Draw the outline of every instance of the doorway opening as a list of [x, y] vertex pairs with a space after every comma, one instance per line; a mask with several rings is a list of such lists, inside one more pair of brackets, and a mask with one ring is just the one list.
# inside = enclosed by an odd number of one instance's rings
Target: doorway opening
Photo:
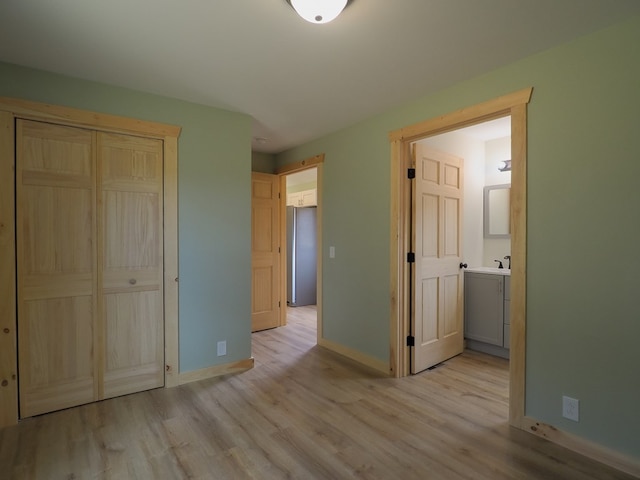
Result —
[[[319, 343], [322, 335], [322, 203], [324, 153], [278, 168], [275, 173], [280, 177], [280, 219], [280, 243], [281, 247], [280, 264], [280, 303], [283, 307], [280, 313], [280, 325], [284, 326], [289, 322], [303, 323], [306, 329], [315, 336], [315, 344]], [[312, 229], [308, 222], [315, 223], [315, 234], [305, 240], [308, 242], [303, 249], [304, 262], [299, 256], [294, 255], [292, 238], [293, 226], [293, 211], [304, 214], [307, 231]], [[295, 243], [300, 243], [301, 239], [298, 237]], [[310, 263], [315, 262], [315, 270]]]
[[[511, 120], [509, 115], [501, 118], [418, 140], [411, 144], [416, 170], [421, 174], [413, 182], [413, 197], [420, 188], [421, 199], [414, 199], [412, 224], [415, 259], [413, 269], [448, 268], [450, 275], [434, 277], [429, 271], [417, 278], [418, 272], [414, 272], [415, 286], [423, 278], [445, 280], [429, 282], [435, 288], [439, 285], [444, 311], [440, 313], [440, 319], [431, 319], [418, 300], [413, 310], [414, 324], [413, 336], [430, 343], [423, 348], [419, 341], [415, 343], [410, 360], [412, 373], [417, 373], [462, 352], [463, 347], [509, 359], [509, 318], [508, 313], [511, 248], [509, 228], [509, 189], [511, 182], [511, 168], [501, 168], [501, 163], [511, 161]], [[430, 173], [422, 171], [422, 166], [434, 168], [441, 161], [441, 215], [429, 206], [435, 204], [431, 179], [427, 180], [424, 193], [421, 187]], [[425, 223], [438, 216], [443, 217], [447, 227], [442, 229], [442, 242], [436, 242], [434, 237], [432, 252], [427, 252], [429, 237], [418, 243], [419, 233], [416, 228], [419, 224], [429, 232], [438, 230]], [[413, 293], [418, 297], [425, 291], [428, 295], [429, 283], [424, 286]], [[486, 194], [503, 193], [507, 196], [493, 195], [493, 202], [484, 202]], [[434, 331], [438, 326], [446, 330], [439, 335]], [[423, 332], [423, 322], [426, 328], [433, 328], [432, 332]], [[467, 289], [465, 278], [469, 280], [471, 288]], [[417, 222], [416, 213], [423, 216]], [[438, 258], [426, 258], [431, 253]], [[446, 348], [439, 344], [450, 342]], [[489, 216], [488, 207], [494, 212]]]
[[525, 371], [526, 272], [526, 152], [527, 106], [532, 94], [531, 87], [477, 105], [466, 108], [391, 132], [391, 245], [390, 270], [391, 290], [390, 373], [398, 378], [410, 374], [411, 347], [409, 340], [412, 330], [412, 270], [408, 255], [412, 248], [411, 185], [407, 172], [411, 165], [412, 156], [411, 147], [414, 142], [430, 137], [499, 118], [511, 116], [511, 196], [510, 201], [511, 245], [511, 262], [510, 335], [509, 416], [510, 424], [520, 428], [524, 427]]
[[283, 272], [286, 284], [286, 320], [287, 324], [294, 322], [303, 324], [308, 330], [316, 330], [317, 320], [317, 269], [318, 259], [317, 202], [317, 166], [307, 169], [284, 175], [286, 185], [283, 194], [286, 200], [285, 215], [281, 217], [286, 224], [286, 244], [283, 242], [283, 254], [286, 258], [286, 267]]

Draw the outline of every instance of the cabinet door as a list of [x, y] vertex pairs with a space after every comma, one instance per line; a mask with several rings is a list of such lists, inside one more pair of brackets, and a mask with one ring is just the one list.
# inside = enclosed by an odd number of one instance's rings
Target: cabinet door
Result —
[[300, 191], [295, 193], [287, 194], [287, 206], [294, 206], [296, 207], [301, 206], [302, 199]]
[[304, 206], [317, 206], [317, 190], [315, 189], [308, 190], [292, 193], [287, 194], [287, 206], [303, 207]]
[[[505, 276], [504, 279], [504, 325], [510, 325], [510, 276]], [[505, 347], [508, 348], [508, 344], [507, 343], [508, 339], [505, 333]]]
[[316, 206], [317, 204], [317, 190], [315, 189], [311, 189], [313, 190], [309, 190], [301, 192], [302, 201], [302, 205], [305, 206]]
[[508, 324], [504, 324], [504, 348], [509, 349], [510, 349], [510, 325]]
[[504, 277], [500, 275], [482, 274], [465, 272], [465, 337], [471, 339], [503, 347], [504, 327], [503, 319], [504, 299]]

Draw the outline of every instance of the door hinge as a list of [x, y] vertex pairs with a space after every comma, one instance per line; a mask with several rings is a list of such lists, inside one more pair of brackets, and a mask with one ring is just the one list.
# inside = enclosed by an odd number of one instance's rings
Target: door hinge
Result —
[[411, 335], [407, 336], [407, 346], [412, 347], [416, 346], [415, 345], [415, 337]]
[[408, 171], [408, 178], [410, 179], [414, 179], [416, 176], [416, 169], [414, 168], [409, 168]]
[[408, 252], [407, 255], [407, 262], [410, 263], [415, 263], [415, 253], [413, 252]]

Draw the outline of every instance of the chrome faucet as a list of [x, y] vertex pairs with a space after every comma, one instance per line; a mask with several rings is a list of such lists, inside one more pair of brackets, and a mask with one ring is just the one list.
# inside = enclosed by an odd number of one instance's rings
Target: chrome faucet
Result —
[[511, 257], [512, 256], [508, 255], [503, 258], [506, 260], [508, 260], [508, 269], [511, 269]]

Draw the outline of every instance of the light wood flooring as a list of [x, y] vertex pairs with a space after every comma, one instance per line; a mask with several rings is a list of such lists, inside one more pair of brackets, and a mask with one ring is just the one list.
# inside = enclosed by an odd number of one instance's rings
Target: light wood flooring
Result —
[[25, 420], [17, 426], [0, 430], [0, 479], [286, 479], [512, 479], [626, 479], [630, 477], [507, 425], [507, 361], [498, 358], [468, 351], [430, 371], [404, 379], [390, 379], [315, 345], [315, 308], [299, 306], [292, 310], [288, 326], [253, 334], [254, 369], [241, 374], [125, 396]]

